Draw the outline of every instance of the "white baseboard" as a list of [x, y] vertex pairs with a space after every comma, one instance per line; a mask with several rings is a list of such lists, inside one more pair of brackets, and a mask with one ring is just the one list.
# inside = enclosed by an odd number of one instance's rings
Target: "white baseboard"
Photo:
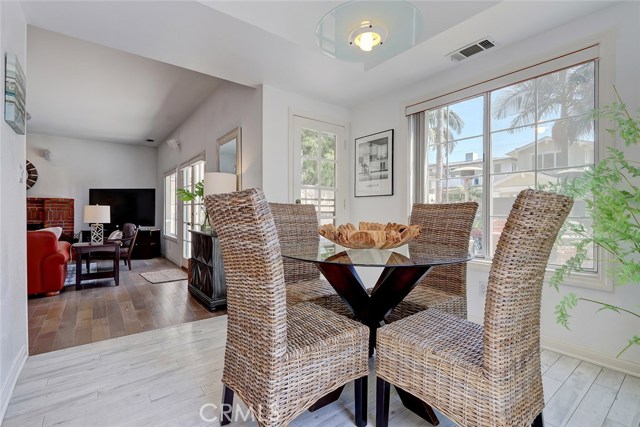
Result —
[[27, 346], [23, 346], [14, 361], [9, 372], [6, 383], [2, 387], [0, 406], [0, 424], [2, 424], [9, 402], [11, 398], [20, 373], [22, 370], [27, 359]]
[[[562, 341], [541, 336], [541, 347], [561, 354], [585, 361], [607, 368], [635, 376], [640, 378], [640, 363], [635, 362], [618, 358], [612, 355], [594, 351], [590, 349]], [[468, 320], [479, 324], [483, 324], [483, 317], [470, 314]]]
[[614, 356], [597, 352], [587, 348], [571, 344], [558, 340], [549, 338], [541, 337], [541, 347], [558, 353], [572, 357], [627, 374], [638, 377], [640, 377], [640, 363], [635, 362], [618, 358]]
[[177, 267], [181, 267], [181, 260], [177, 260], [172, 257], [168, 254], [162, 254], [163, 257], [168, 260], [175, 264]]

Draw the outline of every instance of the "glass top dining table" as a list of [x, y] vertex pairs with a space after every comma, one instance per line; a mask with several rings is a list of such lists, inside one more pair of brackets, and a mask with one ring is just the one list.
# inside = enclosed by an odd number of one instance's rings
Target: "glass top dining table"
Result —
[[472, 258], [469, 252], [444, 245], [404, 245], [398, 248], [390, 249], [353, 249], [345, 248], [336, 244], [323, 244], [319, 246], [314, 244], [298, 244], [282, 246], [282, 256], [289, 258], [307, 262], [327, 264], [339, 264], [357, 266], [380, 267], [413, 267], [424, 266], [428, 267], [465, 262]]
[[[370, 352], [374, 353], [376, 329], [385, 324], [385, 318], [411, 291], [424, 276], [435, 266], [467, 262], [472, 258], [468, 251], [440, 245], [409, 244], [392, 250], [374, 249], [349, 249], [333, 244], [317, 244], [302, 243], [283, 245], [281, 249], [283, 257], [300, 261], [314, 263], [343, 300], [356, 319], [370, 327]], [[382, 267], [383, 269], [373, 289], [369, 292], [354, 267]]]
[[[349, 249], [333, 244], [323, 244], [319, 245], [307, 243], [281, 245], [282, 257], [315, 264], [350, 310], [355, 318], [369, 327], [369, 355], [373, 355], [376, 343], [377, 329], [385, 324], [387, 315], [411, 292], [418, 283], [433, 267], [466, 262], [473, 258], [467, 251], [441, 245], [427, 245], [410, 242], [409, 244], [392, 250], [370, 249]], [[399, 396], [406, 407], [434, 425], [438, 424], [438, 419], [431, 407], [400, 388], [396, 387]], [[369, 291], [363, 283], [355, 267], [381, 267], [382, 271], [374, 287]], [[341, 387], [315, 403], [310, 410], [315, 410], [338, 399], [342, 391]]]

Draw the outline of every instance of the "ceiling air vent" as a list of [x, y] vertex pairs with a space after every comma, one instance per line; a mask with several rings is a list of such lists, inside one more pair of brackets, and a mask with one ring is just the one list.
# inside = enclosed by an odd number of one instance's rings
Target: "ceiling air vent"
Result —
[[497, 44], [493, 40], [487, 37], [448, 54], [451, 60], [456, 61], [460, 61], [471, 56], [491, 48]]

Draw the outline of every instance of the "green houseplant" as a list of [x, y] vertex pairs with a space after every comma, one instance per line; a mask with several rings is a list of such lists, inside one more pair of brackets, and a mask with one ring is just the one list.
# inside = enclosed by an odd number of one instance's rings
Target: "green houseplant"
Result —
[[[557, 290], [566, 277], [572, 273], [582, 271], [583, 261], [589, 259], [589, 247], [594, 244], [609, 255], [608, 272], [613, 275], [616, 285], [632, 284], [636, 286], [640, 284], [640, 198], [638, 182], [640, 175], [639, 163], [627, 159], [623, 151], [613, 147], [608, 147], [608, 155], [582, 176], [572, 181], [563, 183], [556, 190], [585, 201], [586, 211], [593, 223], [591, 231], [578, 223], [566, 222], [564, 230], [581, 237], [575, 246], [576, 254], [556, 271], [550, 282]], [[610, 120], [614, 124], [613, 128], [607, 130], [615, 137], [619, 137], [627, 146], [636, 146], [640, 144], [640, 109], [636, 119], [631, 116], [616, 91], [618, 101], [602, 109], [595, 111], [594, 116]], [[640, 319], [640, 314], [636, 308], [618, 306], [568, 293], [556, 307], [556, 319], [558, 323], [568, 328], [571, 310], [581, 301], [600, 306], [598, 311], [608, 310]], [[640, 335], [636, 334], [628, 339], [618, 356], [634, 345], [640, 345]]]
[[[182, 201], [204, 200], [204, 179], [195, 184], [193, 191], [190, 190], [189, 187], [180, 188], [176, 190], [177, 195]], [[203, 221], [201, 225], [201, 230], [210, 230], [211, 228], [208, 212], [204, 207], [204, 217]]]

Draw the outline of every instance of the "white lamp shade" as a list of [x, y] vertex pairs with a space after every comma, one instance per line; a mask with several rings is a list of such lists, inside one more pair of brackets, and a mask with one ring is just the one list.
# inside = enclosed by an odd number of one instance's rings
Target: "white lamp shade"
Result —
[[228, 193], [236, 191], [237, 187], [237, 175], [229, 173], [215, 172], [210, 173], [205, 173], [204, 180], [204, 195]]
[[102, 205], [84, 205], [83, 222], [86, 223], [92, 224], [97, 223], [110, 223], [110, 206]]

